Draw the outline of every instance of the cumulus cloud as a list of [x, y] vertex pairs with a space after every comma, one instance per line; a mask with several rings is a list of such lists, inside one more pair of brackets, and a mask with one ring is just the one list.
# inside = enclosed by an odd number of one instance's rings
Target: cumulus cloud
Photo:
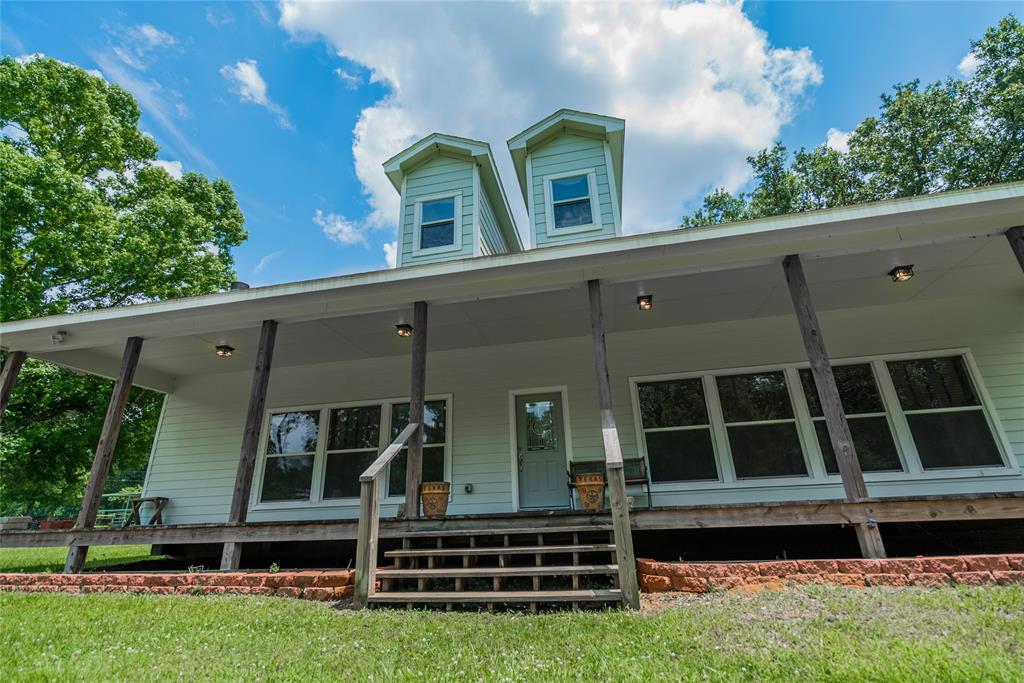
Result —
[[845, 153], [849, 151], [849, 140], [852, 133], [839, 130], [836, 128], [831, 128], [827, 131], [826, 140], [826, 146], [839, 152]]
[[397, 240], [383, 244], [383, 249], [385, 256], [387, 267], [393, 269], [397, 267]]
[[684, 203], [716, 185], [736, 190], [750, 176], [746, 156], [771, 144], [813, 87], [822, 82], [822, 70], [806, 47], [774, 47], [735, 2], [661, 4], [464, 3], [444, 4], [305, 3], [286, 0], [281, 5], [281, 25], [297, 39], [324, 39], [340, 56], [369, 70], [369, 81], [388, 85], [390, 95], [362, 111], [354, 130], [353, 157], [371, 209], [369, 224], [391, 228], [397, 222], [399, 197], [382, 172], [380, 163], [418, 138], [436, 130], [491, 141], [519, 226], [525, 226], [525, 209], [503, 141], [562, 106], [623, 117], [627, 122], [623, 209], [625, 232], [639, 232], [676, 225]]
[[964, 78], [969, 78], [973, 77], [979, 65], [979, 59], [973, 51], [964, 56], [958, 65], [957, 70]]
[[341, 215], [333, 213], [325, 213], [319, 209], [315, 212], [313, 220], [328, 238], [341, 244], [346, 245], [366, 243], [366, 237], [365, 232], [357, 222], [349, 220]]
[[220, 70], [221, 75], [231, 83], [235, 92], [239, 95], [242, 102], [251, 102], [263, 107], [274, 114], [280, 127], [289, 129], [293, 127], [284, 108], [269, 98], [267, 83], [260, 74], [256, 60], [250, 59], [241, 61], [233, 65], [225, 65]]
[[151, 165], [162, 168], [173, 178], [179, 180], [183, 177], [183, 166], [181, 161], [175, 160], [170, 161], [166, 160], [159, 159], [152, 161]]

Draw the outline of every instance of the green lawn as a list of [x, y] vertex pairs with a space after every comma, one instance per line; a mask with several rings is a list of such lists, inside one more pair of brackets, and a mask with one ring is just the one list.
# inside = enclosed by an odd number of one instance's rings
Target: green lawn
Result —
[[[0, 572], [62, 572], [67, 553], [67, 547], [48, 547], [46, 548], [8, 548], [0, 549]], [[150, 554], [150, 545], [122, 545], [120, 546], [103, 546], [91, 547], [87, 556], [86, 569], [94, 569], [154, 559]]]
[[719, 594], [683, 599], [659, 611], [543, 614], [538, 616], [389, 611], [346, 612], [321, 604], [279, 598], [150, 596], [109, 594], [0, 594], [0, 668], [6, 680], [415, 680], [606, 681], [613, 680], [986, 681], [1019, 681], [1024, 667], [1024, 588], [878, 589], [859, 590], [822, 587], [747, 595]]

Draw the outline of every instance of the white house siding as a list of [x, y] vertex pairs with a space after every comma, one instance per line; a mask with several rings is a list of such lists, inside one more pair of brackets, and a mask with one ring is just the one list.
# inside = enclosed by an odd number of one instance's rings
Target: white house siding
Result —
[[[591, 343], [587, 328], [578, 337], [429, 354], [427, 386], [428, 394], [451, 394], [453, 513], [513, 510], [509, 414], [509, 390], [567, 385], [572, 452], [577, 459], [600, 458], [602, 451]], [[1024, 302], [1018, 296], [999, 299], [964, 298], [819, 312], [827, 344], [833, 358], [969, 348], [1018, 466], [1024, 466]], [[170, 523], [225, 521], [235, 474], [251, 371], [247, 368], [239, 372], [184, 381], [167, 401], [150, 468], [145, 494], [170, 497], [166, 521]], [[629, 389], [629, 377], [800, 362], [805, 359], [795, 320], [792, 315], [608, 334], [609, 361], [616, 418], [625, 457], [637, 455], [637, 440]], [[401, 356], [369, 361], [274, 369], [270, 383], [268, 408], [405, 396], [409, 386], [409, 359]], [[693, 491], [655, 493], [656, 505], [842, 498], [839, 482], [808, 480], [795, 486], [763, 482], [728, 485], [709, 484]], [[931, 475], [886, 482], [869, 482], [870, 494], [882, 496], [1024, 490], [1024, 477], [1009, 468], [1003, 476], [943, 478]], [[353, 505], [250, 512], [250, 521], [355, 517], [357, 508]], [[474, 494], [463, 493], [466, 483], [474, 484]]]
[[[543, 246], [555, 243], [577, 242], [615, 235], [615, 221], [604, 143], [602, 139], [569, 134], [559, 136], [530, 152], [530, 167], [533, 175], [530, 180], [533, 197], [533, 221], [535, 246]], [[597, 194], [599, 206], [594, 208], [595, 212], [599, 210], [603, 229], [556, 236], [547, 235], [544, 178], [549, 175], [578, 170], [582, 172], [594, 171], [597, 179]]]
[[[441, 156], [411, 170], [406, 179], [406, 191], [402, 203], [402, 258], [401, 263], [406, 265], [456, 259], [472, 256], [474, 251], [473, 205], [476, 200], [473, 190], [473, 164], [468, 161]], [[417, 199], [461, 191], [462, 221], [462, 238], [460, 250], [421, 255], [414, 255], [415, 206]]]

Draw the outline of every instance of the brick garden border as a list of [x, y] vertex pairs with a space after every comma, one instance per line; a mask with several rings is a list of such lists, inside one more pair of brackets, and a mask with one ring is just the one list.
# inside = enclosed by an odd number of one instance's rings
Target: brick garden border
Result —
[[102, 592], [193, 595], [226, 594], [268, 595], [319, 601], [334, 601], [350, 598], [353, 593], [354, 572], [350, 570], [329, 571], [262, 572], [220, 572], [172, 573], [122, 572], [70, 574], [22, 573], [0, 573], [0, 591], [87, 593]]
[[1024, 554], [1003, 554], [885, 559], [834, 559], [715, 563], [693, 562], [662, 562], [644, 559], [636, 560], [641, 591], [652, 593], [675, 591], [705, 593], [720, 590], [735, 590], [769, 588], [782, 588], [793, 585], [826, 584], [854, 587], [883, 587], [965, 585], [993, 585], [1024, 584]]

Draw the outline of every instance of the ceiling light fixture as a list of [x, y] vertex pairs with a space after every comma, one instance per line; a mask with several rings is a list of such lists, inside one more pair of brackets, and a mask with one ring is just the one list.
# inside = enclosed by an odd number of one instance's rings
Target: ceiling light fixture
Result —
[[234, 348], [228, 345], [224, 344], [222, 345], [217, 345], [215, 348], [216, 355], [222, 357], [231, 357], [234, 351]]
[[644, 311], [651, 310], [653, 307], [653, 295], [641, 295], [637, 297], [637, 303], [639, 310]]
[[905, 282], [910, 280], [914, 276], [913, 265], [901, 265], [895, 267], [888, 273], [892, 279], [893, 282]]
[[406, 323], [400, 323], [395, 326], [396, 334], [401, 337], [411, 337], [413, 333], [413, 326]]

